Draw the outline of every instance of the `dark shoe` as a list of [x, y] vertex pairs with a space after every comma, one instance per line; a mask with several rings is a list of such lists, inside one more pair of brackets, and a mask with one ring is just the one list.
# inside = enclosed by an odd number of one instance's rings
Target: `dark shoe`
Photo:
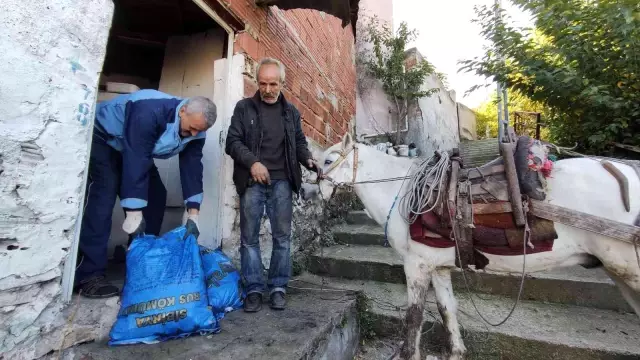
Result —
[[284, 292], [277, 291], [270, 295], [270, 307], [275, 310], [284, 310], [286, 305], [286, 301]]
[[247, 312], [251, 313], [260, 311], [262, 308], [262, 295], [259, 293], [250, 293], [247, 297], [244, 302], [244, 311]]
[[120, 292], [118, 288], [107, 281], [104, 276], [96, 276], [83, 281], [82, 281], [78, 287], [79, 293], [83, 296], [89, 298], [106, 298], [118, 296]]

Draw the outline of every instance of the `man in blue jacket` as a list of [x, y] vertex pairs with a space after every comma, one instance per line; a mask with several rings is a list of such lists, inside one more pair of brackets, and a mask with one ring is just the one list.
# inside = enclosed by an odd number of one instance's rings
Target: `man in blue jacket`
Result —
[[188, 217], [186, 222], [187, 234], [198, 236], [197, 219], [203, 195], [203, 177], [202, 151], [205, 141], [205, 133], [216, 121], [216, 105], [205, 97], [182, 99], [154, 90], [141, 90], [130, 94], [121, 95], [111, 100], [97, 104], [90, 159], [88, 184], [79, 245], [81, 258], [76, 271], [76, 287], [85, 297], [100, 298], [117, 296], [120, 290], [105, 280], [108, 244], [110, 234], [113, 208], [118, 195], [126, 214], [123, 229], [132, 236], [144, 233], [159, 235], [165, 210], [167, 193], [154, 162], [154, 158], [165, 159], [179, 154], [179, 162], [182, 190]]

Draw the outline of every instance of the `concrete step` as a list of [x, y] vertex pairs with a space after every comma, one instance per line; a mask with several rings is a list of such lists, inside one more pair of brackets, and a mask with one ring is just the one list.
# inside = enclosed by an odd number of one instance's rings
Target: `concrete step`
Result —
[[[527, 274], [522, 299], [536, 301], [574, 305], [629, 312], [633, 311], [613, 283], [602, 269], [585, 269], [581, 267], [570, 267], [544, 272]], [[406, 281], [400, 256], [392, 249], [375, 245], [367, 246], [352, 246], [338, 245], [321, 249], [311, 256], [309, 263], [309, 271], [316, 274], [351, 279], [370, 280], [383, 282], [402, 283]], [[471, 289], [476, 292], [512, 297], [516, 296], [520, 283], [521, 275], [517, 273], [510, 274], [482, 271], [474, 274], [468, 273], [467, 278]], [[452, 277], [454, 288], [466, 291], [461, 271], [453, 271]]]
[[[475, 311], [469, 298], [463, 294], [458, 293], [459, 312], [458, 317], [465, 343], [469, 352], [468, 359], [498, 360], [508, 359], [529, 360], [561, 359], [566, 360], [640, 359], [640, 322], [635, 314], [625, 314], [609, 310], [526, 301], [521, 302], [510, 319], [503, 326], [495, 327], [485, 325]], [[368, 300], [364, 307], [365, 313], [360, 315], [361, 332], [369, 332], [381, 337], [396, 337], [404, 332], [402, 326], [407, 302], [406, 287], [400, 284], [321, 277], [311, 274], [304, 274], [296, 279], [308, 286], [322, 286], [326, 289], [344, 289], [362, 291]], [[445, 343], [445, 332], [440, 323], [440, 319], [432, 289], [428, 295], [422, 346], [424, 355], [434, 352], [442, 352]], [[514, 300], [492, 295], [483, 295], [481, 300], [475, 295], [474, 300], [481, 313], [493, 322], [501, 321], [508, 313]]]
[[347, 215], [346, 220], [348, 224], [355, 225], [364, 225], [381, 226], [368, 216], [364, 210], [360, 210], [358, 211], [350, 211]]
[[[274, 359], [293, 360], [318, 360], [323, 359], [352, 360], [356, 354], [360, 343], [355, 294], [344, 293], [339, 297], [318, 297], [318, 291], [297, 290], [292, 288], [287, 295], [287, 308], [282, 311], [275, 311], [268, 308], [266, 297], [261, 312], [249, 314], [239, 310], [228, 314], [220, 321], [221, 333], [207, 336], [194, 336], [150, 345], [146, 344], [110, 347], [103, 340], [71, 347], [60, 354], [55, 352], [44, 357], [45, 360], [59, 359], [64, 360], [111, 360], [115, 359], [158, 360], [166, 359], [177, 360], [270, 360]], [[105, 324], [107, 330], [112, 324]]]
[[496, 138], [488, 139], [464, 142], [460, 144], [460, 153], [463, 160], [464, 167], [467, 168], [481, 166], [499, 157], [499, 146], [497, 137]]
[[346, 224], [335, 227], [333, 231], [335, 241], [340, 244], [361, 245], [377, 245], [382, 246], [384, 243], [384, 229], [378, 225], [374, 223], [374, 225], [367, 224], [353, 225]]
[[[367, 339], [363, 341], [358, 352], [353, 360], [391, 360], [395, 354], [399, 353], [403, 340], [395, 336], [393, 337], [377, 337], [373, 339]], [[422, 357], [426, 360], [440, 360], [441, 358], [434, 353], [422, 351]]]

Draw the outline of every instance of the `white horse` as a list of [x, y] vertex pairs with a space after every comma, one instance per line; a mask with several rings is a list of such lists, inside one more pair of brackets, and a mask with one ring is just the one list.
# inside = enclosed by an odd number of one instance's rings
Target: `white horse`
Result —
[[[455, 248], [432, 248], [411, 240], [407, 223], [400, 215], [396, 202], [388, 223], [388, 239], [391, 245], [403, 258], [408, 294], [408, 308], [406, 314], [406, 338], [399, 355], [403, 358], [414, 360], [421, 359], [419, 349], [424, 307], [430, 282], [435, 291], [438, 308], [450, 337], [448, 360], [462, 359], [466, 351], [461, 335], [457, 317], [457, 303], [452, 290], [451, 270], [455, 268]], [[556, 161], [552, 176], [548, 181], [547, 199], [550, 203], [631, 225], [640, 211], [640, 181], [632, 167], [621, 164], [614, 164], [629, 179], [629, 193], [631, 201], [631, 212], [626, 212], [620, 197], [619, 184], [597, 161], [585, 157]], [[324, 173], [336, 183], [357, 183], [352, 186], [371, 217], [383, 227], [396, 196], [404, 194], [403, 181], [372, 183], [360, 182], [406, 176], [414, 160], [384, 154], [372, 147], [354, 142], [348, 133], [340, 143], [333, 146], [324, 153]], [[640, 270], [633, 245], [556, 222], [555, 226], [558, 236], [552, 251], [526, 255], [526, 272], [532, 272], [593, 263], [595, 257], [601, 262], [635, 312], [640, 315]], [[505, 272], [522, 272], [523, 256], [502, 256], [483, 254], [490, 260], [486, 270]], [[323, 181], [320, 188], [323, 197], [328, 198], [332, 193], [334, 184], [328, 181]]]

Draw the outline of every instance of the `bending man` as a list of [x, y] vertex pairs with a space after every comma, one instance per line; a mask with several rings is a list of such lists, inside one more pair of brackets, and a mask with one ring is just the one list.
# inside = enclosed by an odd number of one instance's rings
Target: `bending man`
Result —
[[105, 280], [108, 241], [110, 236], [112, 213], [117, 195], [126, 214], [123, 230], [134, 237], [142, 232], [159, 235], [165, 210], [167, 193], [154, 162], [154, 158], [165, 159], [179, 154], [179, 164], [182, 189], [188, 216], [186, 233], [198, 236], [197, 219], [203, 195], [203, 177], [202, 151], [205, 140], [205, 133], [216, 121], [216, 108], [212, 101], [204, 97], [181, 99], [153, 90], [141, 90], [134, 93], [122, 95], [97, 105], [89, 168], [86, 202], [80, 237], [80, 258], [76, 273], [75, 285], [84, 296], [101, 298], [119, 295], [119, 289]]

